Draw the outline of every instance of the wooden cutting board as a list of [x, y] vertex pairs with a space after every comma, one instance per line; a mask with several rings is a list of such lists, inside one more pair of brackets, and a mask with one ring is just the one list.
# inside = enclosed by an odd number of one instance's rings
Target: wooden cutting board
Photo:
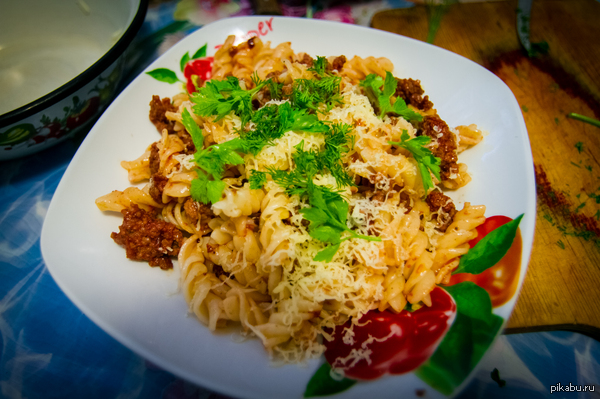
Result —
[[[517, 1], [504, 1], [451, 4], [442, 18], [433, 44], [461, 55], [483, 66], [498, 76], [510, 87], [522, 108], [532, 148], [538, 188], [538, 211], [533, 249], [528, 272], [513, 314], [507, 325], [507, 333], [559, 329], [576, 330], [600, 339], [600, 128], [568, 117], [570, 111], [600, 120], [600, 2], [593, 0], [535, 0], [530, 13], [531, 42], [547, 43], [548, 53], [531, 57], [524, 51], [517, 34]], [[373, 15], [372, 27], [425, 41], [428, 33], [428, 8], [423, 4], [411, 8], [384, 11]]]

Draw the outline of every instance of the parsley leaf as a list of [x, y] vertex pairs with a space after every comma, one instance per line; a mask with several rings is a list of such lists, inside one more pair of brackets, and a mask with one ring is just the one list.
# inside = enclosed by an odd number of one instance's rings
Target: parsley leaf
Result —
[[199, 171], [197, 179], [192, 180], [191, 184], [190, 193], [194, 200], [205, 204], [218, 202], [221, 199], [222, 193], [226, 185], [222, 180], [209, 180], [207, 175]]
[[431, 178], [430, 171], [440, 181], [440, 168], [441, 162], [440, 158], [434, 156], [430, 150], [424, 146], [432, 140], [427, 136], [420, 136], [411, 139], [406, 130], [404, 130], [401, 135], [401, 142], [388, 141], [389, 144], [404, 148], [410, 152], [418, 163], [418, 167], [421, 174], [424, 188], [426, 193], [435, 186]]
[[192, 138], [193, 143], [196, 149], [202, 149], [204, 141], [204, 137], [199, 126], [195, 122], [192, 117], [187, 108], [184, 108], [182, 115], [182, 121], [184, 126]]
[[215, 180], [221, 178], [227, 165], [238, 165], [243, 163], [243, 159], [237, 152], [243, 150], [243, 141], [239, 138], [235, 138], [235, 139], [219, 144], [212, 145], [205, 149], [196, 152], [194, 156], [196, 164], [208, 174], [212, 176]]
[[198, 168], [197, 173], [197, 178], [191, 181], [190, 194], [194, 200], [205, 204], [218, 202], [226, 185], [221, 179], [227, 165], [237, 165], [243, 163], [242, 157], [237, 153], [243, 149], [243, 142], [238, 138], [220, 144], [216, 144], [202, 150], [204, 138], [201, 131], [186, 108], [182, 113], [182, 121], [184, 126], [191, 136], [197, 150], [193, 157]]
[[238, 78], [229, 75], [226, 79], [221, 81], [215, 80], [207, 81], [205, 87], [201, 88], [191, 96], [191, 100], [195, 104], [193, 108], [195, 113], [200, 116], [206, 116], [217, 115], [217, 121], [233, 111], [241, 118], [243, 124], [250, 120], [253, 111], [252, 104], [252, 98], [267, 82], [260, 82], [255, 88], [248, 90], [241, 89]]
[[379, 111], [379, 118], [381, 119], [388, 113], [396, 114], [407, 120], [422, 121], [422, 115], [408, 107], [405, 102], [401, 97], [397, 97], [393, 105], [391, 100], [396, 90], [397, 82], [393, 75], [387, 70], [385, 81], [378, 74], [369, 74], [364, 80], [360, 82], [360, 86], [364, 88], [368, 97], [377, 107]]

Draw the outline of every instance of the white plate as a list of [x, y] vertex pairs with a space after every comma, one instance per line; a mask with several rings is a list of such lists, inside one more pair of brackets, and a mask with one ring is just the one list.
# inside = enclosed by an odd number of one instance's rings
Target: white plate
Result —
[[[192, 316], [187, 316], [187, 304], [177, 290], [177, 271], [167, 272], [125, 259], [125, 250], [113, 242], [109, 235], [122, 223], [121, 215], [101, 213], [94, 203], [96, 198], [116, 189], [121, 190], [129, 186], [126, 171], [120, 167], [120, 161], [136, 159], [159, 135], [147, 116], [152, 95], [173, 96], [181, 87], [160, 82], [143, 73], [129, 85], [102, 116], [84, 141], [68, 168], [53, 198], [44, 223], [41, 240], [43, 256], [52, 275], [65, 294], [91, 319], [112, 336], [135, 352], [176, 375], [211, 389], [237, 397], [252, 398], [301, 398], [308, 381], [320, 363], [314, 360], [305, 367], [290, 365], [273, 368], [259, 340], [238, 342], [228, 333], [213, 334]], [[442, 118], [451, 126], [474, 123], [489, 133], [479, 145], [461, 154], [461, 161], [467, 163], [474, 181], [452, 194], [458, 205], [465, 201], [488, 206], [486, 215], [505, 215], [513, 217], [526, 213], [520, 225], [523, 241], [520, 286], [524, 277], [532, 246], [535, 217], [535, 185], [531, 152], [526, 129], [519, 106], [509, 88], [492, 73], [465, 58], [425, 43], [381, 31], [339, 23], [278, 17], [243, 17], [219, 21], [206, 26], [187, 37], [152, 64], [147, 70], [163, 67], [178, 71], [180, 57], [188, 51], [192, 54], [207, 42], [210, 56], [230, 33], [242, 40], [258, 34], [262, 40], [275, 44], [291, 40], [293, 51], [323, 56], [334, 55], [387, 57], [395, 64], [395, 76], [419, 79]], [[356, 385], [339, 396], [346, 398], [415, 396], [415, 389], [425, 389], [430, 397], [439, 394], [411, 373]], [[516, 299], [516, 294], [508, 303], [493, 311], [507, 321]]]

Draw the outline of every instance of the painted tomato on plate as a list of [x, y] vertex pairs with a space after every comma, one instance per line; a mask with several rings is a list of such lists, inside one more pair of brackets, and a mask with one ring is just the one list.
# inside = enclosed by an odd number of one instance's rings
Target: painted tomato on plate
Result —
[[209, 80], [212, 76], [212, 69], [214, 61], [214, 57], [203, 57], [188, 61], [185, 66], [183, 71], [187, 82], [186, 87], [189, 94], [196, 92], [196, 86], [200, 86], [205, 81]]
[[451, 296], [443, 288], [436, 287], [431, 293], [432, 307], [424, 306], [412, 312], [405, 310], [397, 314], [389, 311], [371, 311], [365, 314], [353, 328], [351, 334], [347, 334], [349, 323], [335, 328], [333, 341], [323, 343], [326, 345], [325, 358], [334, 370], [341, 370], [347, 378], [362, 380], [372, 380], [387, 374], [402, 374], [414, 370], [431, 356], [450, 327], [455, 317], [456, 305]]

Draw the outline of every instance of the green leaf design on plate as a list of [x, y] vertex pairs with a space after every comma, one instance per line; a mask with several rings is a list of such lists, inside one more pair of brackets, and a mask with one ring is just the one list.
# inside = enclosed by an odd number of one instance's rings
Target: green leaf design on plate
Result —
[[181, 72], [185, 72], [184, 71], [185, 66], [190, 59], [191, 59], [188, 52], [186, 52], [182, 57], [180, 61], [180, 66]]
[[357, 381], [346, 378], [344, 378], [338, 381], [332, 378], [330, 374], [331, 368], [328, 363], [324, 363], [315, 373], [311, 378], [307, 386], [304, 396], [306, 398], [310, 397], [331, 395], [342, 392], [354, 385]]
[[145, 73], [156, 79], [162, 82], [164, 82], [171, 84], [175, 83], [180, 81], [177, 76], [175, 72], [169, 69], [165, 68], [159, 68]]
[[468, 376], [478, 363], [493, 341], [501, 327], [503, 322], [502, 318], [492, 313], [492, 305], [488, 293], [482, 288], [471, 282], [464, 282], [451, 286], [443, 287], [455, 300], [457, 307], [456, 319], [434, 354], [414, 372], [418, 377], [437, 390], [446, 395], [450, 395]]
[[206, 57], [207, 51], [207, 44], [206, 44], [197, 50], [191, 58], [194, 59]]
[[500, 261], [511, 247], [515, 237], [520, 222], [524, 215], [523, 213], [515, 219], [493, 230], [482, 239], [465, 255], [461, 257], [459, 265], [451, 274], [464, 273], [478, 274], [493, 266]]

